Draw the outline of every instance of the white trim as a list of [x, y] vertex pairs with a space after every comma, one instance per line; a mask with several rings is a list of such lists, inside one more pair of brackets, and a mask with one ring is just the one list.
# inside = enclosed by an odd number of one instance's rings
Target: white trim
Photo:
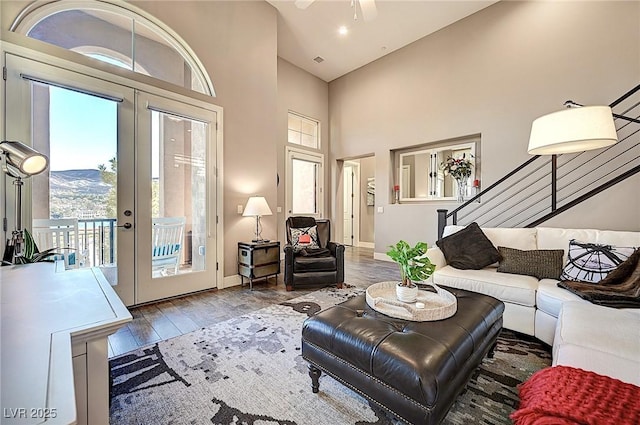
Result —
[[152, 15], [137, 7], [123, 1], [115, 0], [71, 0], [59, 1], [39, 0], [25, 7], [11, 25], [10, 31], [25, 35], [42, 20], [51, 15], [64, 11], [78, 9], [98, 10], [113, 13], [131, 18], [134, 22], [137, 20], [153, 30], [158, 35], [171, 47], [177, 51], [181, 56], [197, 74], [197, 78], [203, 80], [208, 95], [215, 97], [215, 87], [203, 64], [187, 43], [174, 31], [167, 25]]
[[234, 274], [236, 275], [225, 276], [220, 285], [218, 285], [218, 289], [223, 289], [235, 286], [241, 286], [241, 276], [238, 274]]
[[320, 165], [320, 172], [318, 178], [318, 192], [317, 194], [318, 210], [316, 214], [305, 214], [313, 217], [320, 218], [324, 216], [324, 187], [325, 177], [324, 154], [318, 152], [296, 147], [286, 146], [285, 151], [285, 184], [286, 194], [285, 199], [286, 213], [286, 217], [296, 215], [292, 210], [292, 182], [293, 178], [292, 173], [292, 160], [297, 159], [312, 162]]
[[376, 260], [380, 260], [389, 262], [393, 262], [393, 261], [386, 253], [374, 252], [373, 258]]
[[375, 243], [373, 242], [366, 242], [360, 241], [358, 245], [358, 247], [373, 249], [375, 248]]
[[[360, 188], [361, 184], [360, 175], [360, 164], [357, 162], [344, 161], [343, 166], [343, 183], [346, 169], [350, 168], [354, 175], [353, 188], [353, 209], [351, 212], [353, 215], [352, 223], [353, 227], [353, 235], [352, 246], [360, 246], [360, 229], [361, 193]], [[346, 210], [347, 206], [343, 204], [343, 242], [346, 230], [344, 228], [344, 213]], [[347, 189], [343, 186], [343, 199]]]

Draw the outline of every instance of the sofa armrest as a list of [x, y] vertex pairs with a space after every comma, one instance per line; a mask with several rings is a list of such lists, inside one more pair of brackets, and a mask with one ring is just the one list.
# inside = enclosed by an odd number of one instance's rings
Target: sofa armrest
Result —
[[435, 246], [428, 249], [426, 253], [427, 256], [431, 262], [433, 264], [436, 266], [436, 270], [441, 268], [447, 265], [447, 263], [443, 253], [437, 246]]

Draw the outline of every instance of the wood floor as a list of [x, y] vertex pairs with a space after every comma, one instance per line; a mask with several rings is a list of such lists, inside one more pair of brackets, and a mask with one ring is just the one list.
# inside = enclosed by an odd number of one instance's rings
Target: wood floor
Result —
[[[208, 327], [240, 315], [297, 297], [313, 291], [307, 290], [285, 291], [282, 272], [277, 279], [271, 278], [267, 285], [262, 281], [254, 282], [253, 291], [249, 290], [248, 285], [217, 290], [213, 290], [129, 309], [134, 320], [109, 337], [109, 358], [152, 343], [185, 334], [204, 327]], [[373, 260], [373, 249], [347, 247], [345, 251], [345, 283], [365, 288], [372, 283], [389, 280], [399, 280], [400, 274], [396, 265], [392, 262]]]

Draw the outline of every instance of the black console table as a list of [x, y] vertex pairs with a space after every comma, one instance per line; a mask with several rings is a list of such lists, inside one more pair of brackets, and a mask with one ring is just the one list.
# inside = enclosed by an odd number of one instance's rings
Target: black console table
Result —
[[280, 241], [271, 241], [267, 242], [238, 242], [238, 273], [241, 277], [242, 286], [244, 286], [244, 277], [249, 279], [250, 288], [252, 291], [253, 279], [264, 278], [268, 281], [268, 276], [277, 276], [280, 272]]

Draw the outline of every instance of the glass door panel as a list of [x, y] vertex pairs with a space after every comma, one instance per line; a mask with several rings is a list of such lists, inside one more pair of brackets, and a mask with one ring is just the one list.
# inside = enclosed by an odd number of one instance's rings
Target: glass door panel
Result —
[[31, 199], [23, 218], [32, 219], [28, 226], [34, 236], [39, 249], [59, 248], [68, 268], [99, 267], [126, 305], [132, 305], [134, 300], [133, 269], [133, 230], [117, 226], [121, 210], [133, 210], [133, 190], [125, 183], [133, 178], [133, 91], [110, 83], [7, 54], [7, 101], [15, 107], [7, 109], [7, 121], [14, 123], [6, 129], [12, 139], [24, 141], [49, 156], [49, 170], [28, 180], [28, 189], [23, 195], [23, 200]]
[[168, 104], [165, 99], [141, 93], [139, 112], [139, 139], [138, 204], [137, 231], [139, 267], [138, 274], [138, 302], [145, 302], [215, 287], [215, 239], [210, 234], [210, 200], [215, 199], [215, 179], [209, 170], [215, 162], [215, 151], [208, 146], [215, 146], [215, 113], [198, 107], [174, 102]]
[[320, 217], [323, 213], [323, 155], [311, 152], [307, 152], [291, 148], [287, 148], [287, 163], [286, 167], [287, 179], [287, 205], [289, 215], [302, 215]]

